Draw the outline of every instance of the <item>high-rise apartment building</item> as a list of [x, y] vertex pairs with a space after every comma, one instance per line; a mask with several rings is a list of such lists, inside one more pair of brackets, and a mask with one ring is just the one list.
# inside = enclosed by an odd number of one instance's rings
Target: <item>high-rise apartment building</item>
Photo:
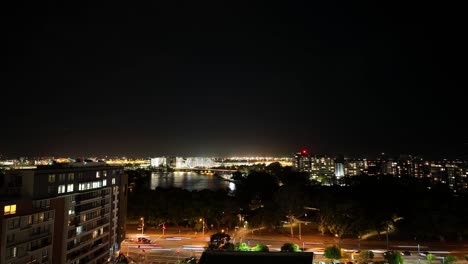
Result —
[[352, 176], [361, 174], [367, 171], [368, 166], [367, 165], [367, 160], [365, 159], [345, 159], [345, 175]]
[[110, 166], [104, 163], [94, 162], [78, 162], [45, 166], [41, 166], [35, 169], [7, 171], [0, 181], [0, 207], [3, 211], [0, 215], [0, 263], [10, 264], [23, 263], [94, 263], [98, 264], [106, 263], [115, 250], [119, 249], [120, 242], [125, 238], [125, 221], [126, 217], [128, 180], [121, 166]]
[[311, 176], [314, 178], [322, 178], [322, 183], [328, 184], [332, 183], [335, 176], [335, 162], [333, 158], [326, 156], [316, 156], [312, 158], [311, 169]]
[[307, 150], [301, 150], [294, 155], [293, 162], [293, 167], [297, 170], [301, 172], [310, 172], [311, 168], [311, 157], [308, 152]]

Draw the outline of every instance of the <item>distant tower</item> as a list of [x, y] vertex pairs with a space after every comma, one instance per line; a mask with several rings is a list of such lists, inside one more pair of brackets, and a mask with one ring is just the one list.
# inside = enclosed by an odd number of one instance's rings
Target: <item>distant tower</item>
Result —
[[294, 154], [294, 167], [297, 171], [304, 172], [311, 172], [311, 158], [307, 150], [305, 149], [302, 150]]

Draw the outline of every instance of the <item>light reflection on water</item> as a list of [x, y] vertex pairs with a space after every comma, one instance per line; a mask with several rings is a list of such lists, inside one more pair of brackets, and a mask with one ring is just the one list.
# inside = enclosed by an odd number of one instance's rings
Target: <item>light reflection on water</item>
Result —
[[151, 189], [153, 190], [158, 187], [167, 188], [175, 187], [185, 189], [191, 191], [195, 190], [197, 191], [205, 189], [214, 190], [224, 189], [228, 188], [233, 191], [235, 187], [234, 183], [220, 179], [219, 177], [211, 175], [205, 175], [194, 172], [169, 172], [165, 173], [153, 172], [151, 176]]

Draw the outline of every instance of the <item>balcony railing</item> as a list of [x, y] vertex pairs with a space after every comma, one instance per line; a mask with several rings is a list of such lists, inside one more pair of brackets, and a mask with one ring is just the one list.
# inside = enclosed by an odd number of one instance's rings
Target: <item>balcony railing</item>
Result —
[[31, 248], [27, 250], [28, 254], [33, 254], [37, 251], [44, 248], [45, 247], [50, 246], [51, 244], [51, 242], [46, 242], [48, 243], [42, 243], [33, 247], [31, 247]]

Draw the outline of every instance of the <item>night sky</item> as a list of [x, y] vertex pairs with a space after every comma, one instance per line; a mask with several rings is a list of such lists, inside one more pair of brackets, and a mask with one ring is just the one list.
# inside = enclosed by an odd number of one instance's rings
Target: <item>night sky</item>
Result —
[[463, 95], [462, 71], [466, 71], [464, 36], [467, 30], [462, 25], [462, 8], [444, 1], [415, 3], [387, 1], [357, 2], [313, 1], [186, 1], [131, 1], [84, 5], [76, 0], [66, 5], [45, 6], [43, 2], [33, 2], [21, 5], [15, 2], [2, 8], [2, 71], [0, 145], [0, 155], [9, 157], [47, 155], [66, 156], [124, 155], [128, 156], [263, 155], [288, 156], [299, 149], [306, 148], [313, 154], [373, 155], [383, 152], [395, 154], [417, 154], [430, 158], [459, 157], [467, 153], [466, 109], [467, 101]]

